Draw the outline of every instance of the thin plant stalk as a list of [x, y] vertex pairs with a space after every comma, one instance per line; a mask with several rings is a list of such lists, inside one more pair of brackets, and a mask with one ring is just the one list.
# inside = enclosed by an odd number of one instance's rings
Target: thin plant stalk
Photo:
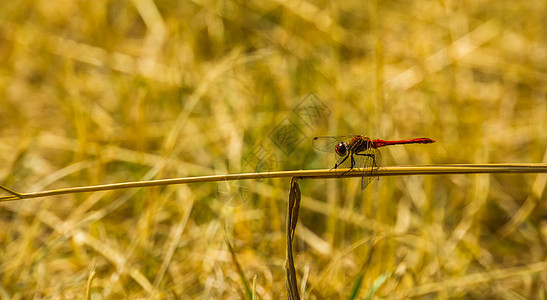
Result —
[[[153, 187], [183, 184], [196, 183], [217, 182], [239, 180], [247, 180], [271, 178], [295, 177], [305, 179], [317, 179], [340, 178], [343, 174], [343, 178], [358, 177], [363, 177], [364, 170], [359, 168], [355, 168], [350, 171], [347, 169], [329, 169], [284, 171], [257, 173], [249, 173], [217, 175], [202, 176], [127, 182], [88, 186], [74, 187], [26, 193], [14, 191], [4, 186], [0, 186], [1, 189], [11, 194], [10, 196], [4, 196], [0, 197], [0, 202], [37, 198], [66, 194], [103, 191], [134, 188]], [[513, 174], [532, 173], [547, 173], [547, 164], [541, 163], [529, 163], [525, 164], [472, 164], [450, 165], [412, 166], [381, 167], [372, 173], [372, 177], [414, 175], [470, 174], [491, 173], [509, 173]], [[366, 173], [364, 176], [371, 176]]]

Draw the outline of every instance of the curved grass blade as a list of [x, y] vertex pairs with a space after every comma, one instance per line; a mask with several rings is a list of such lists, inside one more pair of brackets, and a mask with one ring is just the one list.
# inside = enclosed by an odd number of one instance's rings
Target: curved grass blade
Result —
[[300, 178], [294, 177], [291, 180], [291, 184], [289, 196], [286, 225], [287, 245], [286, 262], [285, 267], [287, 276], [286, 280], [287, 296], [289, 300], [300, 300], [298, 289], [296, 275], [296, 271], [294, 265], [294, 261], [292, 245], [296, 226], [297, 225], [299, 209], [301, 198], [301, 192], [297, 181]]
[[366, 300], [370, 300], [374, 296], [377, 291], [390, 276], [391, 278], [392, 273], [390, 272], [385, 272], [378, 277], [373, 284], [368, 294], [364, 299]]
[[357, 279], [354, 285], [348, 298], [348, 300], [358, 299], [357, 298], [358, 294], [361, 287], [363, 278], [363, 274], [361, 272], [357, 278]]

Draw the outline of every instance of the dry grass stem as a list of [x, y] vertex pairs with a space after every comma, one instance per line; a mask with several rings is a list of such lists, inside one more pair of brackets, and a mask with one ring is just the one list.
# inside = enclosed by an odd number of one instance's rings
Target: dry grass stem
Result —
[[[313, 179], [323, 178], [338, 178], [343, 174], [344, 178], [363, 176], [363, 169], [355, 168], [348, 172], [348, 169], [337, 169], [281, 171], [260, 173], [248, 173], [219, 175], [201, 176], [182, 178], [163, 179], [109, 184], [90, 186], [75, 187], [45, 191], [26, 193], [16, 192], [0, 185], [0, 188], [14, 195], [15, 196], [4, 196], [0, 197], [0, 201], [11, 201], [52, 196], [56, 195], [103, 191], [134, 188], [153, 187], [183, 184], [197, 183], [218, 182], [238, 180], [251, 180], [271, 178], [296, 177]], [[530, 173], [547, 173], [547, 164], [489, 164], [463, 165], [420, 166], [382, 167], [374, 172], [373, 177], [391, 176], [420, 175], [462, 174], [505, 173], [521, 174]]]

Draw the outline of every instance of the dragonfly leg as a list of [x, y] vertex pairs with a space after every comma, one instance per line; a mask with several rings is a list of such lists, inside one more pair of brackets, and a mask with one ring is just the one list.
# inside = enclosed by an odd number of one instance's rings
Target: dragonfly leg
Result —
[[348, 154], [347, 156], [343, 158], [340, 162], [336, 163], [333, 169], [337, 169], [341, 164], [345, 162], [350, 155]]
[[[340, 175], [339, 177], [342, 177], [343, 176], [354, 168], [355, 164], [355, 160], [353, 155], [352, 154], [348, 154], [348, 155], [350, 158], [350, 166], [348, 170], [348, 171], [345, 172]], [[339, 165], [344, 162], [347, 158], [347, 157], [339, 164], [337, 165]]]
[[371, 157], [373, 161], [373, 166], [370, 171], [370, 175], [372, 176], [374, 169], [378, 167], [376, 161], [376, 156], [374, 154], [366, 153], [356, 153], [355, 155]]

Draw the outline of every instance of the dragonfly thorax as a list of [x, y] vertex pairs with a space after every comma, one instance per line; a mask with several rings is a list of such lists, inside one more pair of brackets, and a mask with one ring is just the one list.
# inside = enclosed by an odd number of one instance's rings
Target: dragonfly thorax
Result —
[[375, 148], [371, 140], [367, 137], [359, 136], [354, 136], [349, 143], [345, 142], [340, 142], [335, 146], [335, 150], [336, 154], [342, 157], [349, 155], [362, 152], [367, 150], [370, 148]]

